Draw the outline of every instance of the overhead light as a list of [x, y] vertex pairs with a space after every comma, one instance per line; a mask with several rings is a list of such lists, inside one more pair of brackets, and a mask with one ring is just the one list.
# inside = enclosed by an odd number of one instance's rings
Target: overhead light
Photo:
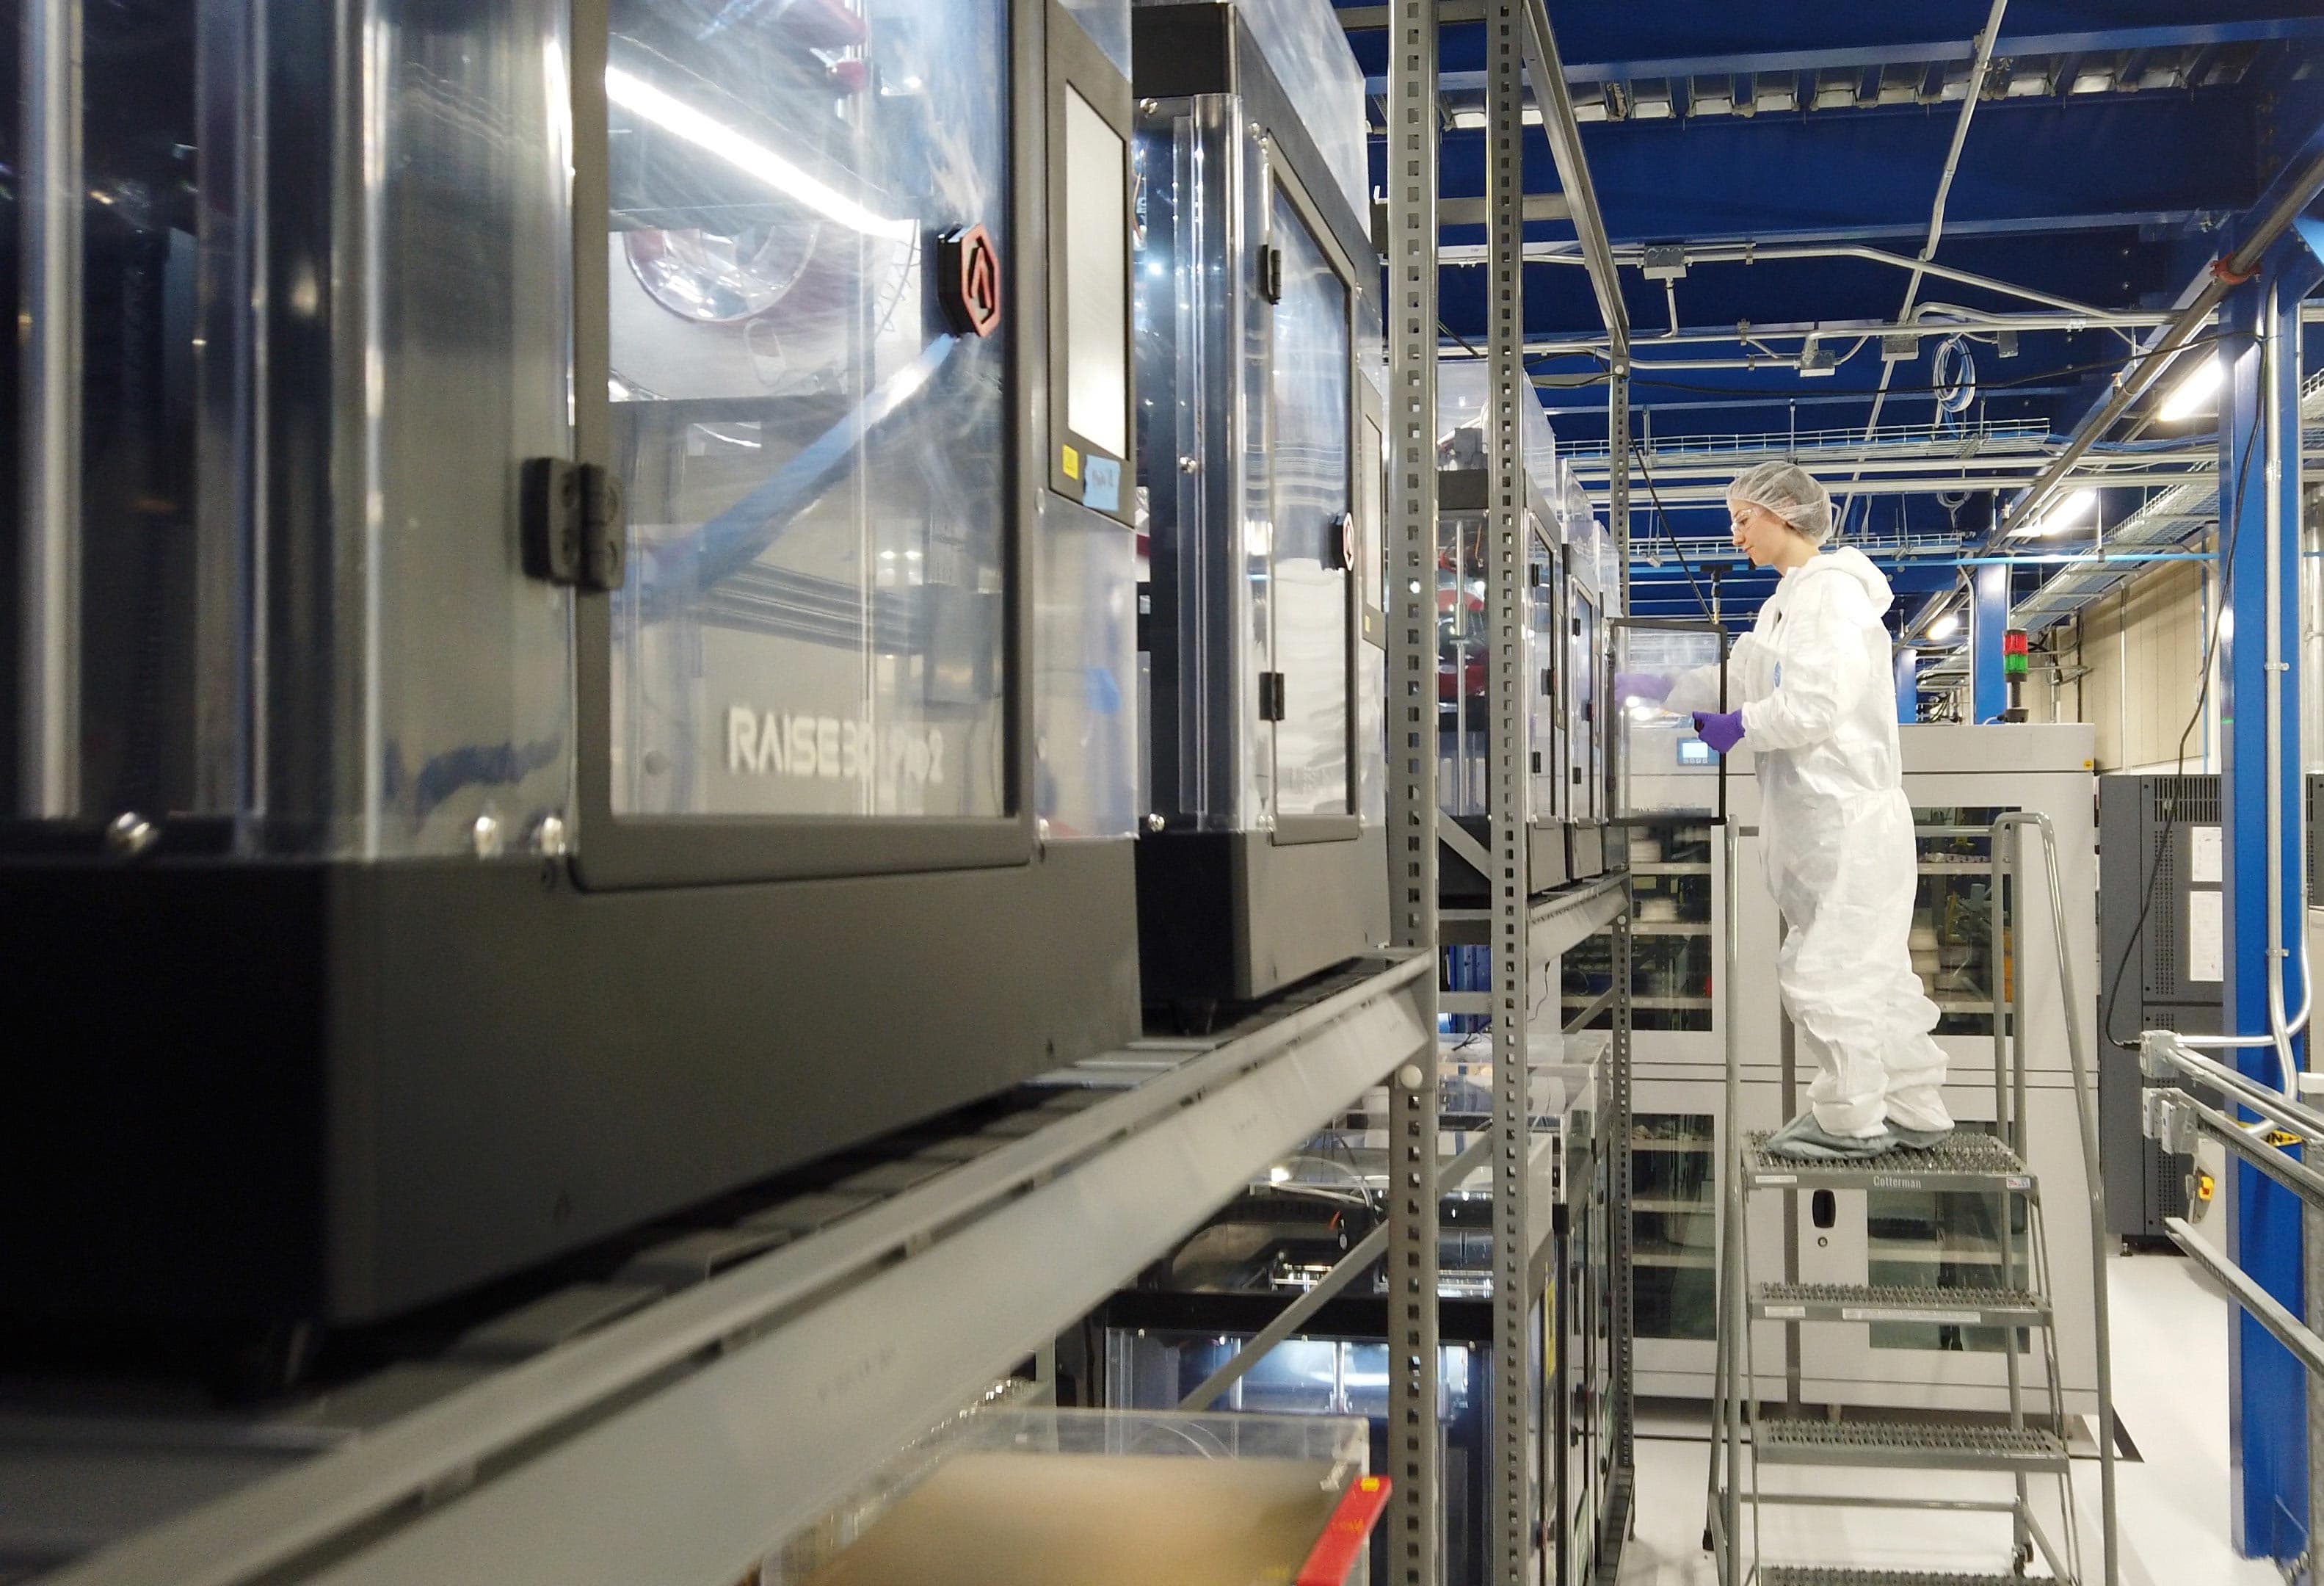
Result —
[[608, 66], [604, 74], [607, 99], [685, 142], [723, 160], [738, 170], [840, 225], [869, 237], [905, 240], [916, 234], [916, 223], [881, 216], [772, 151], [678, 97], [617, 67]]
[[2223, 382], [2224, 372], [2221, 361], [2215, 354], [2207, 354], [2200, 357], [2194, 367], [2177, 384], [2164, 402], [2159, 417], [2164, 422], [2175, 422], [2215, 410], [2217, 394]]
[[1455, 130], [1481, 130], [1487, 127], [1489, 117], [1482, 108], [1455, 110], [1452, 117], [1452, 125]]
[[1268, 1176], [1270, 1183], [1280, 1184], [1288, 1182], [1292, 1175], [1290, 1170], [1286, 1166], [1278, 1164], [1269, 1168]]
[[1797, 107], [1797, 77], [1793, 71], [1761, 72], [1754, 79], [1753, 99], [1755, 109], [1764, 112], [1789, 113]]
[[1927, 629], [1927, 636], [1932, 640], [1941, 642], [1951, 638], [1959, 630], [1960, 619], [1957, 612], [1949, 610], [1939, 617]]
[[2097, 505], [2098, 493], [2095, 487], [2085, 487], [2070, 492], [2032, 522], [2012, 530], [2014, 535], [2026, 537], [2048, 537], [2071, 527], [2091, 514]]

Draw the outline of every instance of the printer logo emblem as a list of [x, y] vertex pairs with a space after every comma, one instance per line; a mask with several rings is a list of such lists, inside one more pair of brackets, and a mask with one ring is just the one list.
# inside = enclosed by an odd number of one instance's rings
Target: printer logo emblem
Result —
[[946, 232], [938, 240], [940, 294], [945, 316], [956, 333], [985, 338], [998, 326], [1001, 313], [1001, 293], [998, 252], [986, 228], [982, 224]]

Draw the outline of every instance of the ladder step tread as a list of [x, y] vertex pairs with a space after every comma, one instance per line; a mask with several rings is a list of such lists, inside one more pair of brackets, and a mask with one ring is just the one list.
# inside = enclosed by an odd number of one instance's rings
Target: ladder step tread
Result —
[[1995, 1314], [2016, 1321], [2047, 1321], [2052, 1311], [2046, 1299], [2024, 1290], [1900, 1285], [1769, 1283], [1754, 1286], [1754, 1314], [1767, 1320], [1894, 1322], [1930, 1321], [1973, 1325]]
[[1777, 1419], [1758, 1422], [1752, 1437], [1758, 1460], [1766, 1463], [1878, 1466], [1955, 1470], [2047, 1470], [2064, 1468], [2068, 1454], [2061, 1439], [2044, 1430], [1947, 1423]]
[[1755, 1132], [1747, 1138], [1745, 1181], [1749, 1187], [1880, 1189], [1888, 1188], [1909, 1190], [1995, 1187], [2026, 1192], [2034, 1183], [2019, 1156], [2006, 1143], [1991, 1136], [1961, 1131], [1931, 1150], [1900, 1148], [1875, 1157], [1844, 1161], [1797, 1161], [1767, 1152], [1767, 1132]]
[[1944, 1570], [1858, 1570], [1849, 1565], [1761, 1565], [1758, 1586], [2030, 1586], [2021, 1574], [1960, 1574]]

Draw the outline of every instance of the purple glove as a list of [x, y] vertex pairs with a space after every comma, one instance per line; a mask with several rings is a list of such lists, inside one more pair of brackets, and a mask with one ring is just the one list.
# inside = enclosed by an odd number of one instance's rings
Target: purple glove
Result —
[[1668, 676], [1652, 672], [1621, 672], [1614, 677], [1614, 694], [1618, 704], [1626, 705], [1633, 700], [1660, 702], [1666, 699], [1674, 685], [1674, 680]]
[[1746, 736], [1742, 715], [1738, 710], [1726, 713], [1693, 712], [1693, 724], [1700, 737], [1716, 752], [1725, 756]]

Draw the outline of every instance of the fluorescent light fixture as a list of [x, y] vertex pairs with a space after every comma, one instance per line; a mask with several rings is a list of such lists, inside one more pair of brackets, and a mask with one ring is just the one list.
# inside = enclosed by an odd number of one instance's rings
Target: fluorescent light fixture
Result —
[[2097, 504], [2097, 491], [2095, 487], [2084, 487], [2070, 492], [2052, 505], [2037, 518], [2011, 527], [2008, 532], [2011, 538], [2036, 538], [2054, 535], [2076, 524], [2090, 515]]
[[1292, 1175], [1290, 1170], [1286, 1166], [1277, 1164], [1269, 1168], [1268, 1176], [1270, 1183], [1280, 1184], [1288, 1182]]
[[1482, 130], [1487, 126], [1489, 118], [1484, 109], [1462, 109], [1454, 111], [1452, 117], [1452, 125], [1457, 130]]
[[1927, 629], [1927, 635], [1931, 640], [1941, 642], [1950, 638], [1959, 631], [1960, 619], [1957, 612], [1949, 610], [1939, 617]]
[[2160, 417], [2164, 422], [2175, 422], [2215, 410], [2217, 394], [2223, 382], [2223, 365], [2216, 353], [2208, 353], [2200, 357], [2193, 368], [2175, 385], [2162, 407]]
[[868, 237], [905, 240], [914, 236], [916, 223], [881, 216], [786, 159], [681, 99], [617, 67], [609, 66], [604, 73], [607, 99], [682, 140], [715, 156], [838, 224]]

